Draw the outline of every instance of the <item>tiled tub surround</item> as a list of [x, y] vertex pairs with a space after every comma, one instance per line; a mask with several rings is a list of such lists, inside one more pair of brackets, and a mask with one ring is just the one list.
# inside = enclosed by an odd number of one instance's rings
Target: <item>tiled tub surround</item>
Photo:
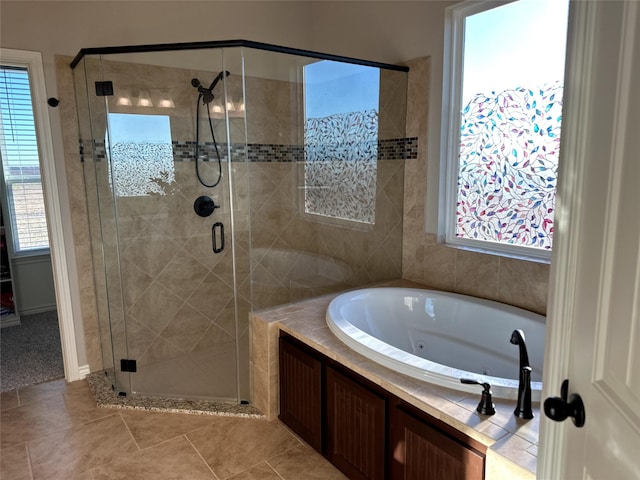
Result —
[[[254, 405], [266, 414], [270, 420], [278, 416], [278, 338], [280, 330], [285, 331], [330, 358], [336, 361], [432, 416], [445, 422], [472, 438], [488, 446], [486, 462], [486, 480], [518, 479], [535, 479], [539, 419], [540, 415], [539, 405], [534, 404], [534, 420], [524, 421], [513, 416], [514, 401], [495, 399], [497, 414], [488, 417], [479, 415], [475, 410], [480, 398], [480, 388], [477, 395], [459, 392], [412, 379], [377, 364], [348, 348], [330, 332], [325, 320], [326, 309], [335, 295], [327, 295], [305, 300], [295, 304], [253, 312], [251, 320], [253, 391]], [[385, 286], [422, 287], [414, 283], [406, 281], [388, 282]]]

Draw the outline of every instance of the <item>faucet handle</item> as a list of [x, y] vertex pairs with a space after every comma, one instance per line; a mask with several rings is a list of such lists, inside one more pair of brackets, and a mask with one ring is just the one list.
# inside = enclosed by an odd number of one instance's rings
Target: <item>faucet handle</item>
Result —
[[479, 413], [483, 415], [491, 415], [495, 414], [495, 406], [492, 401], [492, 396], [491, 385], [486, 382], [481, 382], [475, 379], [471, 379], [461, 378], [460, 381], [464, 384], [475, 384], [483, 386], [483, 390], [482, 394], [481, 399], [476, 410]]

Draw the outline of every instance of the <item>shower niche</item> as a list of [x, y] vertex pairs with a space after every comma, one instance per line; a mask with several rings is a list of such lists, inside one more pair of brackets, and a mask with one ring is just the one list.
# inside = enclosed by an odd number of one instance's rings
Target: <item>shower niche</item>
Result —
[[401, 276], [404, 159], [415, 157], [415, 140], [405, 137], [407, 68], [245, 41], [82, 49], [72, 63], [86, 196], [88, 229], [91, 240], [95, 301], [99, 322], [103, 369], [121, 394], [231, 402], [250, 401], [251, 376], [249, 312]]

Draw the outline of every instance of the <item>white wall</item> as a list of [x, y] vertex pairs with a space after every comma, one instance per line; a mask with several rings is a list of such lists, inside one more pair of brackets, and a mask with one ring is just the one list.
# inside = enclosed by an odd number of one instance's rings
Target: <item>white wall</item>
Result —
[[12, 259], [12, 273], [17, 301], [18, 309], [21, 316], [52, 310], [56, 308], [56, 303], [51, 260], [50, 255], [39, 255], [35, 256], [17, 257]]

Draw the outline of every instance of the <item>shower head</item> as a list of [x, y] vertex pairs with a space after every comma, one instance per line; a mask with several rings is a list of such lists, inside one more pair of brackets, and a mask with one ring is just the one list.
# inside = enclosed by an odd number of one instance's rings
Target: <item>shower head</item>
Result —
[[209, 90], [213, 90], [219, 81], [226, 77], [230, 76], [230, 71], [221, 71], [214, 79], [211, 84], [209, 88]]
[[230, 75], [230, 71], [221, 71], [214, 79], [209, 87], [210, 88], [203, 87], [201, 83], [196, 77], [191, 80], [191, 85], [196, 88], [197, 88], [199, 93], [202, 98], [204, 104], [208, 104], [214, 100], [213, 90], [219, 81], [224, 78]]

